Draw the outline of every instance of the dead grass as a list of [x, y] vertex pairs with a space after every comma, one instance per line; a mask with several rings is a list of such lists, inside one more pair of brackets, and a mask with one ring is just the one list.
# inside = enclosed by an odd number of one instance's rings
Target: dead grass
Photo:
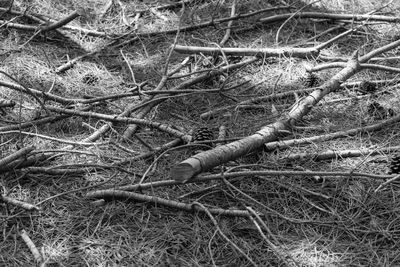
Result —
[[[114, 162], [149, 151], [137, 138], [123, 141], [121, 136], [126, 125], [115, 125], [100, 141], [116, 142], [136, 153], [124, 151], [111, 144], [88, 147], [78, 146], [41, 164], [46, 167], [98, 164], [97, 168], [84, 174], [53, 175], [20, 169], [0, 174], [1, 194], [31, 203], [40, 203], [41, 212], [30, 212], [2, 203], [0, 207], [0, 218], [2, 233], [0, 244], [0, 266], [34, 266], [34, 257], [18, 235], [24, 229], [38, 248], [48, 266], [250, 266], [249, 262], [222, 238], [209, 218], [201, 213], [189, 213], [153, 204], [130, 201], [107, 201], [103, 206], [84, 198], [87, 192], [94, 189], [118, 187], [137, 183], [155, 158], [133, 161], [123, 166], [126, 173], [112, 167]], [[250, 220], [238, 217], [232, 218], [216, 216], [219, 226], [226, 236], [260, 266], [283, 266], [292, 259], [300, 266], [387, 266], [400, 264], [399, 254], [398, 183], [392, 183], [379, 192], [374, 192], [381, 182], [370, 178], [328, 177], [321, 183], [316, 183], [312, 176], [255, 176], [229, 180], [240, 192], [219, 181], [142, 190], [144, 194], [190, 203], [197, 201], [208, 207], [218, 207], [226, 209], [244, 209], [247, 205], [261, 213], [270, 233], [264, 232], [276, 247], [274, 251], [265, 241]], [[160, 35], [148, 38], [142, 37], [134, 43], [118, 48], [107, 48], [101, 53], [78, 62], [74, 67], [62, 74], [57, 74], [53, 71], [69, 59], [103, 45], [105, 40], [74, 32], [70, 37], [82, 46], [83, 51], [50, 32], [47, 40], [40, 36], [21, 47], [31, 37], [31, 33], [1, 27], [1, 70], [7, 72], [25, 86], [69, 98], [96, 97], [129, 92], [136, 83], [148, 82], [143, 92], [154, 89], [159, 82], [173, 35]], [[245, 81], [249, 83], [224, 94], [195, 94], [172, 97], [152, 110], [146, 118], [176, 126], [187, 132], [200, 126], [208, 126], [216, 132], [223, 123], [228, 129], [228, 137], [245, 137], [277, 119], [271, 110], [271, 103], [263, 103], [264, 109], [228, 109], [207, 120], [201, 120], [199, 115], [210, 110], [254, 97], [304, 88], [300, 81], [307, 68], [320, 64], [317, 60], [303, 60], [292, 58], [278, 58], [255, 63], [218, 80], [210, 80], [185, 89], [229, 88]], [[387, 147], [399, 145], [398, 124], [379, 131], [267, 153], [262, 152], [229, 162], [226, 166], [246, 170], [265, 170], [353, 171], [380, 174], [386, 173], [387, 155], [337, 159], [322, 162], [285, 160], [285, 156], [300, 152], [318, 153], [322, 151]], [[120, 34], [134, 28], [134, 10], [156, 6], [154, 1], [120, 1], [125, 7], [125, 15], [118, 4], [104, 14], [98, 13], [107, 1], [15, 1], [15, 8], [29, 8], [34, 12], [58, 19], [78, 8], [86, 14], [70, 25]], [[295, 130], [293, 137], [300, 138], [372, 124], [378, 121], [367, 113], [368, 98], [355, 100], [356, 91], [347, 89], [328, 96], [303, 119], [303, 124], [320, 130]], [[182, 15], [182, 24], [187, 25], [229, 15], [230, 1], [194, 1], [183, 13], [181, 9], [145, 13], [137, 22], [137, 32], [156, 32], [176, 28]], [[367, 34], [350, 36], [337, 42], [323, 51], [323, 55], [346, 57], [358, 47], [363, 54], [388, 42], [399, 32], [397, 25], [379, 24], [366, 27]], [[280, 24], [254, 25], [254, 18], [237, 21], [227, 46], [260, 48], [276, 47], [275, 36]], [[29, 131], [64, 139], [81, 141], [103, 125], [105, 121], [74, 116], [58, 122], [32, 127]], [[0, 97], [17, 101], [18, 107], [6, 110], [1, 126], [30, 120], [39, 106], [33, 98], [2, 86]], [[333, 25], [294, 20], [288, 22], [280, 33], [280, 45], [296, 45]], [[1, 134], [1, 156], [5, 157], [19, 148], [33, 144], [39, 149], [64, 149], [65, 144], [34, 137]], [[178, 44], [215, 46], [225, 33], [223, 24], [180, 34]], [[324, 11], [347, 13], [366, 13], [381, 5], [379, 1], [323, 1], [313, 6]], [[167, 180], [172, 166], [191, 155], [192, 149], [182, 148], [167, 153], [147, 175], [147, 181]], [[142, 126], [137, 135], [154, 149], [175, 137]], [[121, 113], [127, 105], [141, 102], [141, 97], [135, 96], [108, 102], [94, 111], [115, 115]], [[389, 94], [378, 94], [376, 100], [400, 113], [397, 88], [383, 85], [378, 91], [389, 90]], [[375, 71], [364, 71], [353, 76], [351, 81], [392, 79], [397, 75]], [[245, 1], [238, 6], [238, 11], [243, 13], [267, 7], [265, 1]], [[272, 102], [280, 114], [289, 111], [295, 100], [290, 97]], [[199, 55], [180, 74], [203, 69], [204, 56]], [[317, 74], [324, 82], [339, 70], [329, 69]], [[170, 69], [177, 66], [185, 56], [172, 53]], [[312, 40], [308, 45], [324, 42], [338, 33]], [[398, 5], [394, 3], [384, 11], [399, 15]], [[184, 80], [170, 80], [165, 88], [172, 88]], [[385, 56], [397, 56], [398, 50], [392, 50]], [[399, 61], [395, 59], [390, 63], [396, 67]], [[286, 257], [284, 263], [277, 253]], [[1, 75], [2, 80], [11, 81]]]

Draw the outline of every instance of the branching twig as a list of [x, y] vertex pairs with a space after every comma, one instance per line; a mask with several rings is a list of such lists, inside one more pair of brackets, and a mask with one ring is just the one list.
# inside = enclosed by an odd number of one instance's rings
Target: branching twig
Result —
[[378, 192], [383, 188], [389, 184], [399, 180], [400, 179], [400, 175], [396, 175], [396, 176], [380, 184], [374, 191], [374, 193], [377, 193]]
[[[231, 29], [233, 22], [231, 19], [228, 23], [226, 31], [224, 36], [221, 41], [220, 40], [219, 46], [224, 46], [225, 44], [228, 40], [230, 36]], [[237, 0], [234, 0], [231, 6], [231, 14], [230, 12], [231, 17], [235, 16], [236, 10], [236, 8]]]
[[187, 142], [189, 141], [189, 136], [167, 125], [161, 123], [148, 120], [131, 118], [108, 115], [94, 112], [88, 112], [76, 110], [66, 109], [52, 106], [48, 106], [48, 109], [59, 113], [68, 114], [77, 116], [88, 117], [96, 118], [112, 122], [132, 123], [150, 127], [155, 128], [173, 135], [177, 137], [181, 138]]
[[[101, 191], [96, 191], [98, 198], [103, 198], [108, 199], [110, 198], [115, 199], [134, 200], [142, 202], [146, 202], [169, 207], [189, 212], [193, 211], [204, 211], [198, 207], [193, 205], [166, 199], [154, 196], [149, 196], [141, 194], [119, 190], [103, 190]], [[217, 208], [213, 208], [208, 210], [213, 214], [219, 215], [230, 216], [246, 217], [250, 214], [247, 211], [230, 209], [228, 210]], [[93, 199], [93, 194], [89, 195], [86, 196]]]
[[258, 266], [249, 256], [226, 236], [220, 228], [217, 222], [214, 217], [206, 207], [202, 204], [198, 202], [193, 202], [192, 206], [198, 206], [202, 211], [206, 213], [209, 218], [210, 218], [214, 225], [217, 229], [221, 236], [237, 251], [242, 255], [254, 266]]

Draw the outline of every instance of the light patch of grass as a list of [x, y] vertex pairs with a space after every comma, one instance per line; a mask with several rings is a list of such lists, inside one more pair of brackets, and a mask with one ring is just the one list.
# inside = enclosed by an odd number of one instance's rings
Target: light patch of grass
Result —
[[64, 240], [60, 239], [62, 240], [47, 240], [49, 243], [46, 242], [42, 245], [41, 252], [45, 261], [50, 262], [61, 262], [67, 259], [71, 254], [70, 252], [68, 240]]
[[341, 258], [336, 254], [329, 249], [324, 246], [319, 245], [318, 242], [313, 242], [309, 240], [304, 240], [295, 245], [294, 244], [293, 248], [287, 251], [290, 256], [296, 261], [301, 264], [301, 266], [313, 267], [332, 266], [338, 266], [341, 262], [340, 263]]

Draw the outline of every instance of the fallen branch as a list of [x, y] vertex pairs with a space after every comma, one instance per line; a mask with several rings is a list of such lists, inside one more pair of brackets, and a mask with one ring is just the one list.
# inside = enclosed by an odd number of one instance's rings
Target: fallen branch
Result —
[[[365, 64], [360, 64], [361, 69], [369, 69], [385, 71], [397, 73], [400, 73], [400, 68], [391, 67], [382, 65], [374, 64], [369, 64], [363, 63]], [[332, 68], [342, 68], [347, 64], [344, 62], [333, 62], [331, 63], [321, 64], [308, 69], [309, 72], [316, 72]]]
[[322, 135], [309, 137], [298, 139], [286, 140], [271, 142], [265, 144], [265, 150], [271, 151], [275, 149], [279, 149], [286, 148], [292, 146], [320, 142], [337, 138], [354, 135], [360, 133], [376, 131], [395, 123], [400, 121], [400, 114], [390, 119], [372, 125], [360, 127], [348, 130], [331, 133], [326, 134]]
[[25, 157], [31, 152], [35, 149], [35, 146], [30, 146], [23, 148], [14, 153], [11, 154], [5, 157], [0, 160], [0, 168], [9, 164], [15, 160], [20, 158]]
[[[191, 31], [199, 29], [217, 25], [221, 23], [229, 21], [254, 16], [266, 12], [274, 11], [282, 9], [289, 9], [292, 7], [286, 6], [281, 7], [277, 7], [264, 9], [249, 13], [236, 15], [236, 16], [219, 19], [212, 19], [204, 23], [188, 26], [183, 27], [179, 27], [176, 29], [169, 30], [157, 32], [148, 32], [140, 33], [134, 32], [134, 37], [127, 40], [115, 46], [115, 48], [122, 47], [136, 41], [140, 38], [147, 38], [156, 36], [161, 35], [170, 34], [174, 34], [178, 32], [178, 31], [183, 32]], [[56, 69], [56, 73], [60, 73], [65, 71], [73, 66], [77, 62], [85, 58], [103, 51], [104, 48], [108, 47], [117, 43], [117, 39], [121, 39], [124, 37], [129, 37], [131, 34], [127, 34], [117, 37], [106, 33], [98, 32], [92, 32], [88, 30], [81, 29], [81, 31], [88, 35], [105, 37], [110, 36], [114, 38], [115, 40], [101, 48], [87, 54], [79, 56]], [[24, 29], [24, 25], [10, 25], [13, 27]], [[73, 27], [69, 27], [68, 29], [75, 30], [80, 30]]]
[[39, 33], [42, 32], [47, 32], [61, 27], [67, 24], [76, 18], [80, 16], [80, 14], [76, 11], [75, 11], [70, 14], [56, 22], [53, 23], [47, 26], [41, 26], [40, 29]]
[[139, 119], [123, 117], [116, 116], [103, 114], [94, 112], [88, 112], [77, 110], [68, 109], [51, 106], [46, 107], [52, 111], [59, 113], [72, 115], [91, 118], [96, 118], [112, 122], [128, 123], [141, 125], [158, 129], [161, 131], [168, 133], [172, 135], [180, 138], [186, 142], [190, 142], [190, 136], [175, 129], [167, 125], [161, 123], [143, 119]]
[[50, 100], [63, 104], [65, 104], [82, 103], [83, 99], [70, 99], [58, 96], [53, 94], [38, 90], [30, 88], [29, 89], [28, 87], [29, 91], [28, 93], [23, 86], [14, 83], [10, 83], [5, 81], [0, 80], [0, 86], [3, 86], [14, 90], [32, 95], [36, 97], [42, 97], [48, 100]]
[[25, 159], [21, 159], [15, 160], [12, 162], [6, 165], [2, 166], [0, 166], [0, 173], [4, 173], [12, 170], [19, 169], [27, 167], [34, 165], [37, 165], [43, 162], [49, 158], [49, 156], [42, 153], [43, 154], [33, 155]]
[[122, 46], [127, 45], [135, 41], [139, 40], [139, 38], [147, 38], [160, 35], [170, 34], [174, 34], [178, 32], [185, 32], [192, 31], [204, 28], [218, 25], [224, 22], [227, 22], [233, 20], [237, 20], [254, 16], [263, 13], [285, 9], [290, 9], [293, 7], [287, 6], [277, 6], [279, 7], [268, 8], [244, 14], [239, 14], [235, 16], [232, 16], [219, 19], [215, 19], [213, 18], [208, 21], [194, 25], [186, 26], [174, 29], [156, 32], [138, 33], [135, 32], [134, 37], [118, 45], [118, 47]]
[[[394, 175], [380, 175], [367, 173], [349, 172], [332, 172], [310, 171], [281, 171], [268, 170], [264, 171], [250, 171], [228, 172], [206, 175], [200, 175], [188, 181], [188, 183], [200, 183], [215, 180], [236, 178], [241, 177], [244, 179], [247, 177], [278, 176], [303, 176], [308, 177], [312, 176], [333, 177], [350, 177], [367, 178], [379, 180], [384, 180], [392, 178]], [[153, 189], [159, 187], [164, 187], [180, 185], [181, 183], [175, 180], [163, 180], [159, 181], [123, 186], [121, 186], [116, 188], [106, 189], [88, 192], [86, 196], [88, 198], [102, 198], [104, 194], [111, 195], [115, 190], [122, 191], [137, 191], [149, 189]]]
[[20, 235], [23, 240], [31, 252], [34, 257], [36, 263], [39, 265], [43, 262], [43, 260], [42, 256], [39, 251], [36, 247], [35, 245], [28, 235], [25, 230], [21, 230], [21, 231]]
[[317, 57], [322, 49], [326, 47], [335, 41], [353, 32], [357, 28], [351, 29], [319, 45], [312, 47], [302, 48], [294, 47], [272, 48], [238, 48], [204, 47], [190, 46], [176, 45], [173, 50], [179, 53], [189, 54], [198, 53], [196, 54], [212, 55], [223, 54], [221, 55], [244, 56], [254, 56], [262, 58], [275, 57], [282, 57], [313, 58]]
[[[6, 8], [0, 7], [0, 12], [3, 12], [8, 13], [12, 15], [21, 16], [25, 17], [40, 24], [42, 24], [46, 23], [52, 25], [53, 25], [58, 22], [57, 21], [52, 19], [47, 19], [49, 18], [44, 19], [42, 15], [37, 14], [33, 13], [30, 14], [25, 11], [26, 12], [21, 12], [14, 10], [10, 10]], [[77, 31], [84, 34], [89, 36], [100, 37], [107, 37], [107, 33], [83, 28], [64, 24], [61, 29], [66, 30]], [[18, 24], [16, 23], [12, 24], [8, 23], [7, 26], [10, 27], [14, 27], [18, 29], [23, 29], [28, 25]], [[31, 28], [27, 29], [31, 31], [36, 31], [38, 27], [32, 26], [28, 26], [33, 28]]]
[[[204, 210], [193, 204], [188, 204], [176, 201], [166, 199], [154, 196], [149, 196], [141, 194], [119, 190], [104, 190], [100, 191], [96, 191], [99, 198], [110, 199], [135, 200], [141, 202], [146, 202], [164, 206], [185, 211], [190, 212], [195, 211], [199, 211], [204, 212]], [[209, 211], [211, 214], [227, 216], [248, 217], [249, 213], [244, 210], [235, 210], [231, 209], [227, 210], [219, 208], [210, 208]], [[86, 196], [92, 198], [94, 195], [88, 195]]]
[[[227, 28], [225, 34], [222, 39], [219, 43], [219, 46], [223, 46], [228, 40], [230, 36], [231, 32], [232, 24], [233, 24], [233, 20], [230, 20], [228, 23]], [[236, 10], [236, 6], [237, 2], [238, 1], [234, 0], [231, 6], [231, 11], [230, 16], [233, 17], [235, 16]]]
[[396, 175], [396, 176], [380, 184], [374, 191], [374, 193], [377, 193], [378, 192], [384, 187], [391, 183], [398, 181], [400, 179], [400, 175]]
[[392, 153], [396, 151], [400, 151], [400, 146], [393, 147], [384, 148], [376, 149], [368, 149], [346, 150], [341, 150], [333, 151], [335, 150], [330, 150], [320, 153], [301, 153], [291, 154], [281, 159], [290, 160], [306, 160], [311, 159], [315, 161], [320, 161], [333, 159], [338, 158], [358, 157], [366, 155], [370, 155], [371, 156], [379, 154], [388, 154]]
[[334, 14], [330, 13], [310, 12], [302, 12], [300, 13], [292, 13], [276, 15], [265, 18], [261, 18], [259, 21], [262, 23], [271, 23], [285, 20], [289, 18], [302, 18], [300, 19], [308, 18], [317, 19], [338, 20], [362, 21], [366, 20], [371, 21], [380, 21], [394, 23], [400, 22], [400, 18], [398, 17], [385, 16], [381, 15], [357, 14]]
[[[25, 135], [30, 136], [41, 138], [46, 140], [50, 140], [58, 142], [63, 143], [74, 145], [87, 146], [95, 146], [99, 145], [108, 144], [108, 142], [94, 143], [83, 142], [77, 141], [72, 141], [64, 139], [61, 139], [53, 137], [35, 133], [20, 131], [7, 131], [3, 132], [0, 132], [0, 135], [17, 134]], [[0, 165], [1, 167], [1, 163]]]
[[19, 207], [29, 211], [35, 210], [38, 211], [41, 209], [35, 205], [18, 200], [12, 198], [4, 195], [0, 195], [0, 201], [2, 201], [5, 203]]
[[204, 171], [247, 154], [260, 148], [266, 143], [274, 141], [281, 137], [283, 133], [291, 132], [291, 128], [305, 115], [309, 113], [314, 106], [325, 96], [330, 93], [339, 89], [342, 83], [351, 77], [361, 69], [360, 63], [366, 62], [375, 56], [397, 47], [400, 45], [400, 39], [371, 51], [358, 59], [358, 52], [354, 53], [344, 68], [308, 96], [301, 99], [297, 102], [289, 113], [276, 122], [266, 126], [254, 134], [237, 141], [217, 147], [211, 150], [205, 151], [195, 155], [174, 166], [171, 170], [171, 177], [178, 181], [185, 182], [191, 179], [196, 175]]
[[214, 148], [214, 149], [202, 152], [174, 166], [171, 171], [171, 177], [181, 182], [185, 182], [192, 178], [197, 174], [244, 155], [261, 147], [266, 143], [274, 141], [280, 137], [282, 132], [290, 131], [292, 126], [305, 115], [327, 94], [340, 88], [340, 84], [346, 80], [359, 70], [358, 53], [355, 53], [349, 61], [346, 67], [339, 72], [318, 89], [312, 92], [309, 96], [302, 99], [297, 103], [287, 116], [274, 123], [264, 127], [254, 134], [237, 141]]

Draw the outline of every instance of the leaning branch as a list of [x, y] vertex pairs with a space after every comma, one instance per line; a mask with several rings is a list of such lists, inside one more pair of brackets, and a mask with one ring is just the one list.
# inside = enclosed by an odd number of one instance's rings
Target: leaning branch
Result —
[[266, 126], [254, 134], [237, 141], [217, 147], [211, 150], [205, 151], [195, 155], [183, 161], [172, 168], [171, 173], [172, 178], [182, 182], [186, 182], [191, 179], [196, 175], [204, 171], [247, 154], [260, 148], [266, 143], [277, 140], [282, 134], [282, 132], [290, 132], [293, 125], [305, 115], [309, 113], [312, 107], [316, 105], [323, 97], [333, 91], [339, 89], [341, 84], [360, 70], [357, 51], [348, 62], [346, 67], [344, 68], [318, 89], [314, 91], [308, 96], [300, 100], [289, 113], [288, 115], [274, 123]]
[[265, 18], [258, 20], [263, 23], [271, 23], [285, 20], [289, 18], [308, 18], [317, 19], [340, 20], [363, 21], [365, 20], [372, 21], [380, 21], [392, 23], [400, 22], [400, 17], [395, 17], [379, 15], [357, 14], [334, 14], [330, 13], [310, 12], [302, 12], [300, 13], [292, 13], [276, 15]]
[[[121, 199], [152, 203], [158, 205], [166, 206], [168, 207], [177, 209], [189, 212], [196, 211], [204, 212], [204, 210], [200, 208], [196, 205], [184, 203], [154, 196], [149, 196], [137, 193], [124, 191], [120, 190], [111, 190], [113, 191], [106, 190], [101, 191], [96, 191], [101, 194], [100, 198], [110, 199]], [[231, 216], [248, 217], [249, 213], [245, 210], [233, 210], [231, 209], [227, 210], [219, 208], [212, 208], [208, 210], [211, 214], [227, 216]]]
[[321, 50], [337, 40], [346, 36], [356, 30], [356, 29], [351, 29], [319, 45], [312, 47], [303, 48], [295, 47], [271, 48], [233, 48], [229, 47], [225, 48], [217, 47], [206, 47], [188, 46], [176, 45], [173, 50], [179, 53], [191, 54], [195, 53], [199, 54], [210, 55], [223, 54], [221, 55], [244, 56], [253, 56], [265, 58], [272, 57], [288, 57], [307, 58], [314, 57], [318, 56]]

